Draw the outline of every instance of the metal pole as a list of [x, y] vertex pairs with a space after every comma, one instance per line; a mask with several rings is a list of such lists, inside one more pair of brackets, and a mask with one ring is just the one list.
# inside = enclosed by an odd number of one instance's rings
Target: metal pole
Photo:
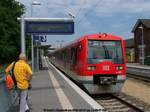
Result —
[[36, 40], [36, 58], [37, 56], [36, 62], [37, 66], [36, 67], [38, 71], [39, 69], [39, 63], [38, 60], [39, 62], [39, 58], [38, 55], [39, 57], [38, 48], [38, 40]]
[[144, 58], [145, 60], [144, 55], [144, 46], [145, 48], [144, 43], [143, 31], [143, 27], [141, 28], [142, 32], [142, 38], [141, 42], [142, 46], [141, 45], [142, 49], [142, 63], [144, 66]]
[[32, 62], [32, 71], [34, 74], [34, 52], [33, 39], [33, 35], [31, 35], [31, 50]]
[[22, 14], [21, 19], [21, 53], [24, 53], [25, 55], [25, 37], [24, 24], [24, 16]]
[[38, 43], [37, 44], [37, 70], [39, 70], [39, 54]]
[[[31, 35], [31, 52], [32, 64], [32, 71], [34, 74], [34, 48], [33, 44], [34, 38], [32, 34]], [[32, 2], [31, 4], [31, 19], [32, 17], [32, 11], [33, 13]]]
[[[32, 70], [34, 74], [34, 44], [33, 46], [34, 43], [33, 42], [34, 38], [32, 34], [31, 33], [32, 40], [31, 44], [32, 48]], [[32, 0], [31, 7], [31, 17], [32, 19], [33, 9], [33, 5], [42, 5], [40, 4], [42, 3], [38, 2]]]

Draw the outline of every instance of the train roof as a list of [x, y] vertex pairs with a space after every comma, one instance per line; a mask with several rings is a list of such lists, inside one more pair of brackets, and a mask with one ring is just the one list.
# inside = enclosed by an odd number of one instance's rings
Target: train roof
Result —
[[122, 38], [118, 36], [112, 35], [113, 34], [101, 33], [103, 34], [99, 33], [101, 34], [92, 34], [86, 35], [79, 39], [95, 39], [98, 40], [96, 39], [103, 40], [122, 40]]
[[62, 48], [61, 48], [55, 51], [58, 51], [62, 49], [66, 48], [71, 45], [74, 45], [86, 39], [87, 39], [91, 40], [89, 39], [94, 40], [123, 40], [123, 38], [121, 38], [121, 37], [110, 34], [104, 33], [101, 33], [97, 34], [91, 34], [85, 35], [67, 44]]

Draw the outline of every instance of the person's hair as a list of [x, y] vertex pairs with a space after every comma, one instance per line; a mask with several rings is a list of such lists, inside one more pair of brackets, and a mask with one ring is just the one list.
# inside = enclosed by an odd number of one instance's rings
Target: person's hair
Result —
[[23, 53], [20, 53], [19, 58], [20, 59], [25, 59], [26, 57], [27, 56]]

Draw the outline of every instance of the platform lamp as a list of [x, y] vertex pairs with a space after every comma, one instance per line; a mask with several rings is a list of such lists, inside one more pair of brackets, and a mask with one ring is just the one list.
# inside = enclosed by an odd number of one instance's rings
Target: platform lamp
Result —
[[142, 34], [141, 35], [141, 48], [140, 46], [141, 50], [141, 64], [144, 65], [144, 61], [145, 57], [143, 56], [145, 56], [144, 47], [145, 49], [144, 40], [143, 27], [142, 25], [137, 28], [141, 29]]
[[[34, 74], [34, 52], [33, 41], [34, 39], [32, 33], [31, 36], [31, 40], [32, 38], [31, 43], [31, 49], [32, 63], [32, 70]], [[32, 1], [31, 6], [31, 19], [33, 15], [33, 5], [41, 5], [41, 3], [37, 1], [33, 0], [35, 1]]]

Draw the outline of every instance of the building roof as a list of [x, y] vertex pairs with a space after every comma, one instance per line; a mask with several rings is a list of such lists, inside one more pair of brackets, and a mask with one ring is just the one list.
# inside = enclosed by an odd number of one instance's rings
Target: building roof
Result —
[[126, 48], [130, 48], [134, 47], [134, 38], [132, 38], [125, 40], [126, 42]]
[[142, 25], [144, 28], [150, 29], [150, 19], [138, 19], [132, 30], [133, 33], [137, 28], [138, 27]]

